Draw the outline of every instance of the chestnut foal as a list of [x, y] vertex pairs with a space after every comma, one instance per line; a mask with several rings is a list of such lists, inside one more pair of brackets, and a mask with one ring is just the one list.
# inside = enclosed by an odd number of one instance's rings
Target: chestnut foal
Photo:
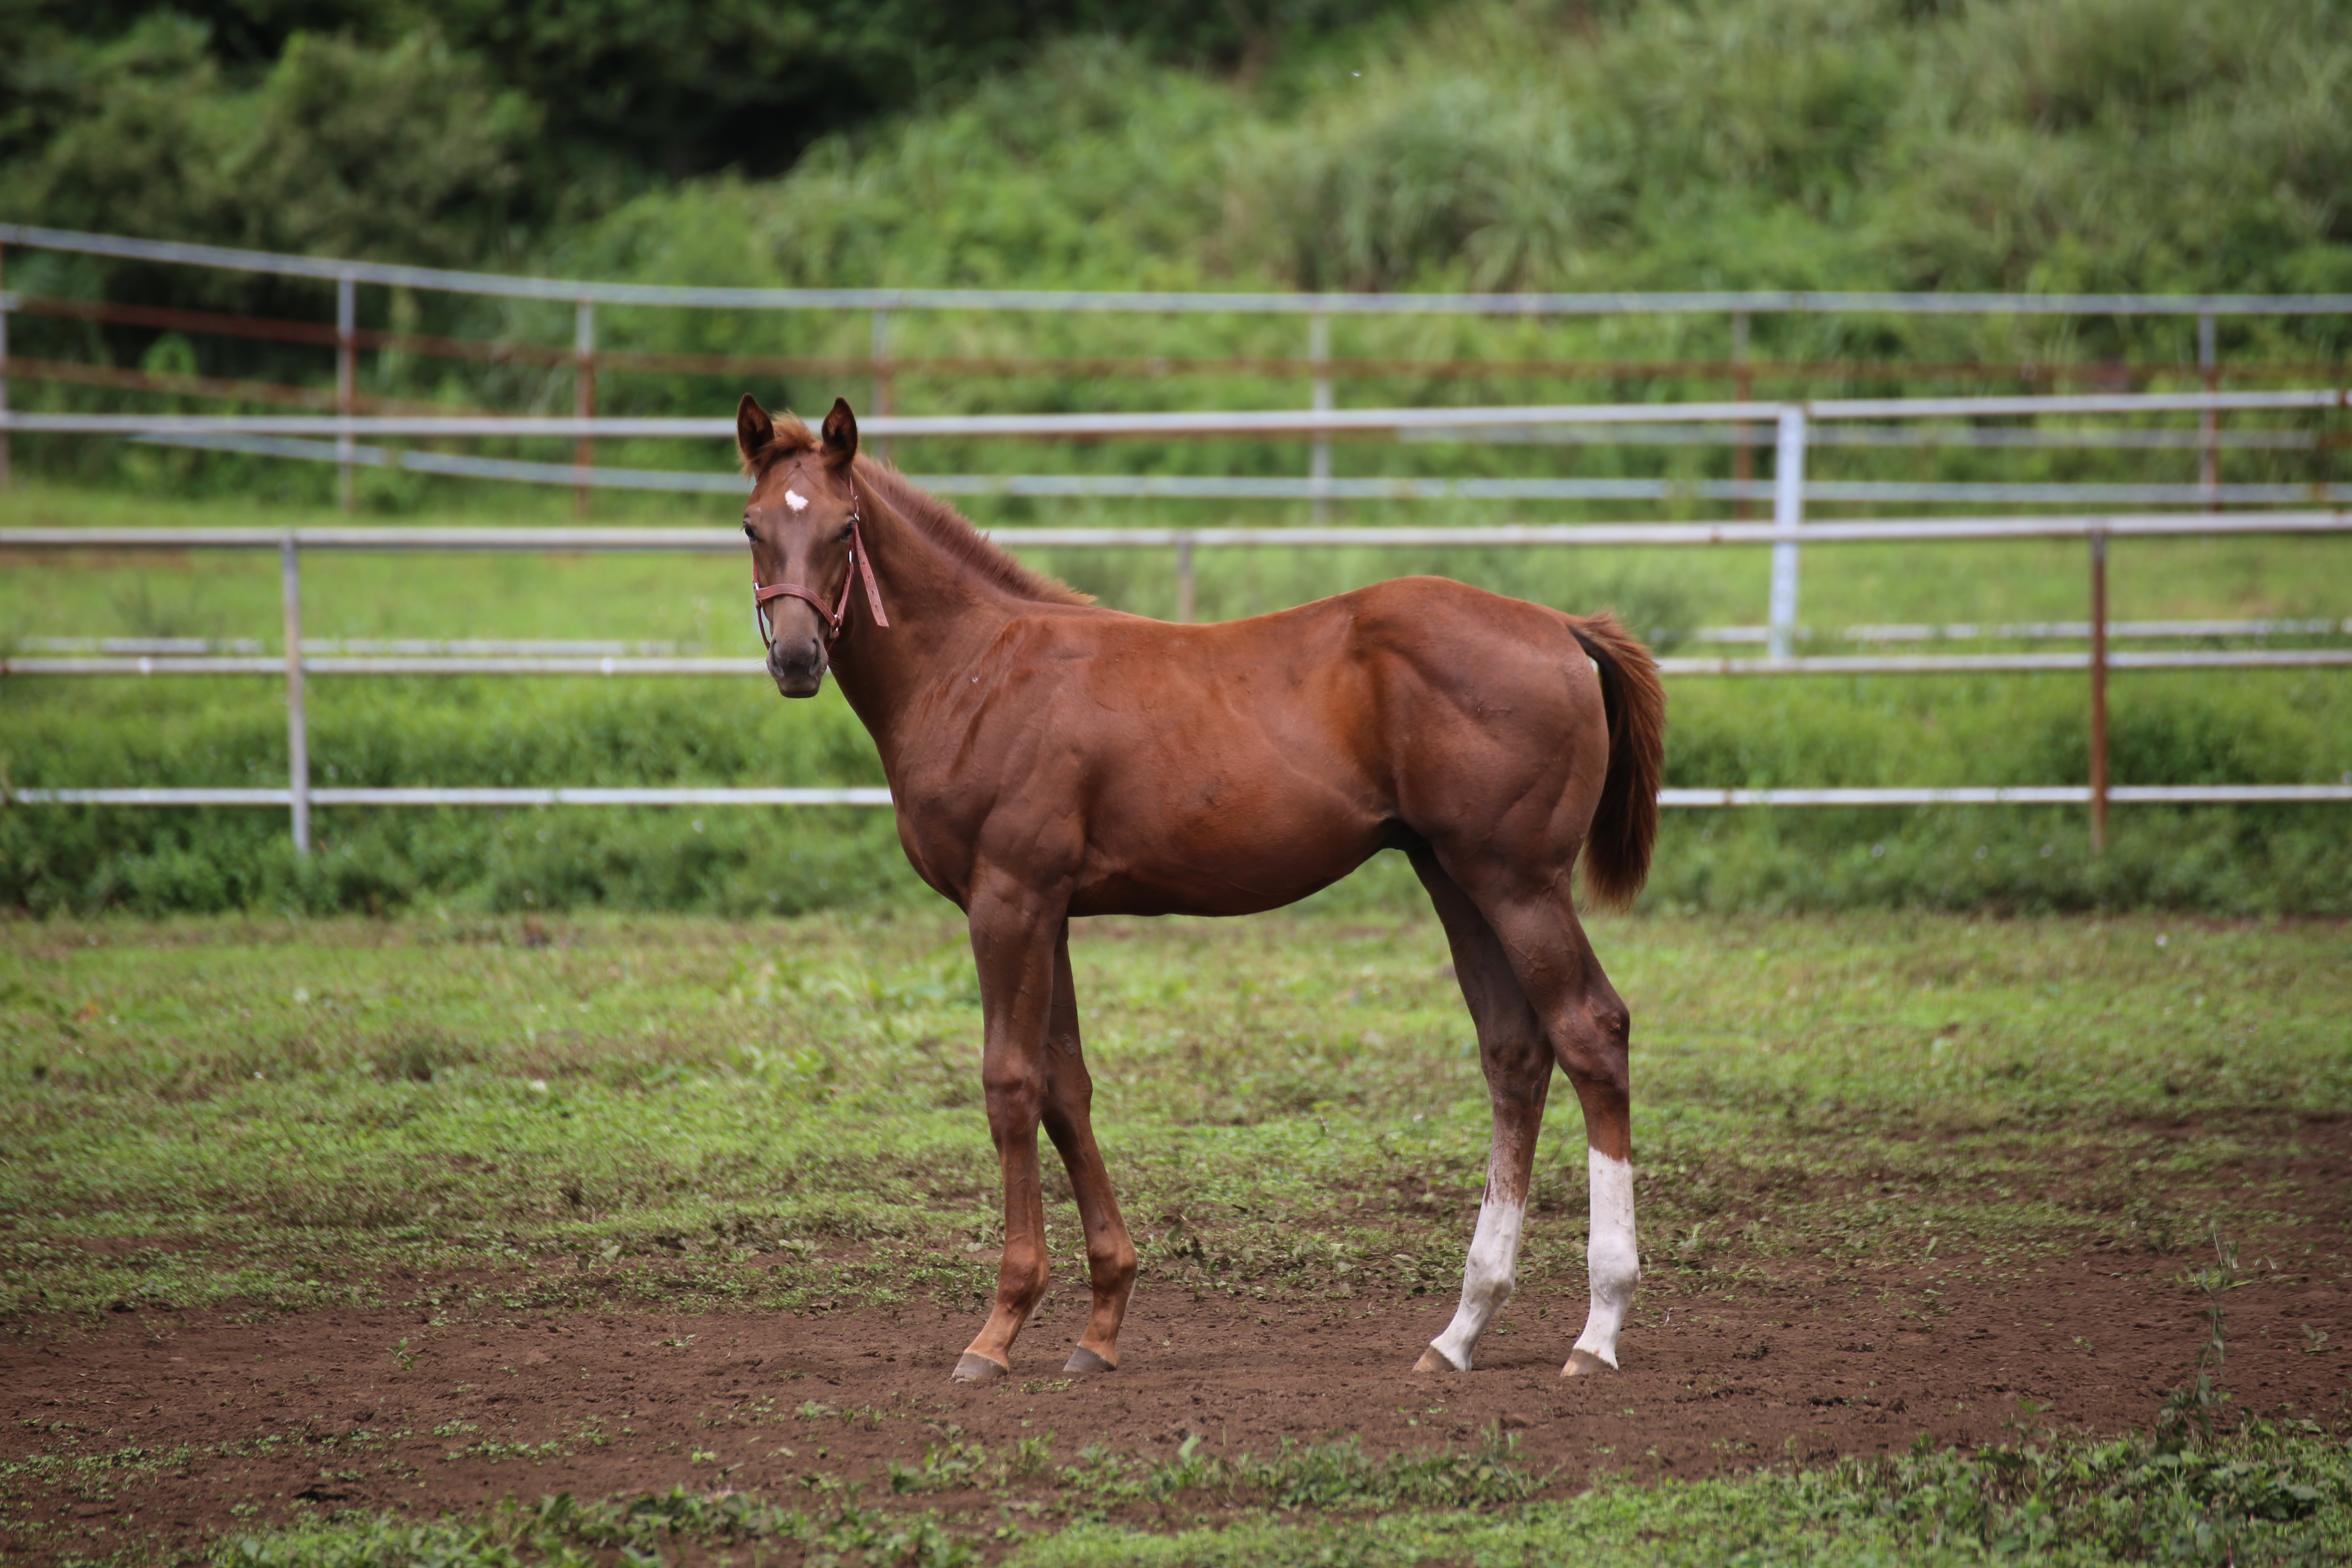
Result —
[[814, 695], [829, 668], [879, 750], [904, 849], [918, 874], [967, 913], [984, 1012], [983, 1086], [1003, 1186], [1005, 1238], [995, 1307], [954, 1373], [968, 1382], [1000, 1376], [1048, 1278], [1036, 1136], [1041, 1124], [1066, 1163], [1084, 1226], [1092, 1312], [1067, 1371], [1112, 1369], [1137, 1258], [1096, 1141], [1066, 939], [1070, 917], [1114, 913], [1235, 915], [1279, 908], [1339, 879], [1384, 847], [1404, 850], [1435, 904], [1477, 1036], [1494, 1116], [1490, 1164], [1457, 1310], [1416, 1370], [1468, 1370], [1480, 1338], [1512, 1289], [1536, 1144], [1554, 1064], [1564, 1069], [1582, 1108], [1589, 1146], [1591, 1311], [1562, 1375], [1616, 1365], [1616, 1339], [1638, 1279], [1629, 1128], [1628, 1009], [1602, 973], [1570, 902], [1570, 871], [1581, 852], [1590, 892], [1621, 906], [1643, 885], [1654, 837], [1664, 700], [1648, 651], [1611, 616], [1577, 617], [1433, 577], [1395, 580], [1276, 614], [1220, 625], [1171, 625], [1108, 610], [1025, 569], [887, 465], [857, 458], [855, 416], [837, 400], [817, 436], [744, 397], [738, 410], [739, 447], [756, 483], [744, 519], [767, 668], [783, 696]]

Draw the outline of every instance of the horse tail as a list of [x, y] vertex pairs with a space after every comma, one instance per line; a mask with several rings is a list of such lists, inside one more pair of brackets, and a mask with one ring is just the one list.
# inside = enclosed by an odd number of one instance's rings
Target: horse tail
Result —
[[1570, 619], [1570, 629], [1597, 668], [1602, 692], [1609, 740], [1609, 754], [1601, 795], [1584, 850], [1583, 871], [1587, 893], [1604, 906], [1621, 910], [1630, 905], [1646, 880], [1657, 830], [1666, 700], [1653, 655], [1610, 613]]

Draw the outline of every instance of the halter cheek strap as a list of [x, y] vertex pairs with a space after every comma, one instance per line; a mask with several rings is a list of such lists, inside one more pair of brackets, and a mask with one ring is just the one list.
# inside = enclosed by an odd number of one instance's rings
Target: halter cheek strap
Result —
[[808, 587], [792, 584], [761, 584], [754, 572], [755, 622], [765, 645], [772, 648], [774, 637], [765, 606], [778, 598], [797, 598], [813, 605], [823, 618], [828, 645], [838, 638], [844, 628], [854, 584], [862, 578], [875, 624], [885, 630], [889, 626], [860, 529], [861, 517], [854, 481], [850, 524], [850, 563], [837, 603], [830, 608]]

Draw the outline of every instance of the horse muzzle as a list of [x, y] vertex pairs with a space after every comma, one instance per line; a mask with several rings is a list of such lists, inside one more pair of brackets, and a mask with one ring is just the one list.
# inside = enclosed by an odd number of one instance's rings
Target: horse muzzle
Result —
[[781, 695], [789, 698], [810, 698], [819, 692], [829, 664], [822, 639], [813, 635], [780, 637], [767, 649], [766, 667]]

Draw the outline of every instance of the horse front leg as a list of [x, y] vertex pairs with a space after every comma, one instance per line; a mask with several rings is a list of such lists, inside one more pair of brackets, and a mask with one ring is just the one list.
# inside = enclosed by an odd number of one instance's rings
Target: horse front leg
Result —
[[1091, 1127], [1091, 1079], [1084, 1060], [1066, 923], [1054, 947], [1055, 994], [1046, 1033], [1044, 1124], [1067, 1169], [1084, 1231], [1091, 1286], [1091, 1307], [1087, 1329], [1064, 1370], [1071, 1373], [1110, 1371], [1118, 1366], [1117, 1339], [1137, 1273], [1137, 1256]]
[[1036, 1138], [1046, 1094], [1045, 1035], [1055, 991], [1055, 949], [1065, 914], [1024, 888], [974, 889], [969, 921], [984, 1014], [983, 1089], [992, 1140], [998, 1153], [1003, 1191], [1004, 1239], [995, 1305], [984, 1326], [960, 1359], [954, 1376], [961, 1382], [983, 1382], [1009, 1372], [1012, 1343], [1044, 1294], [1049, 1275]]

